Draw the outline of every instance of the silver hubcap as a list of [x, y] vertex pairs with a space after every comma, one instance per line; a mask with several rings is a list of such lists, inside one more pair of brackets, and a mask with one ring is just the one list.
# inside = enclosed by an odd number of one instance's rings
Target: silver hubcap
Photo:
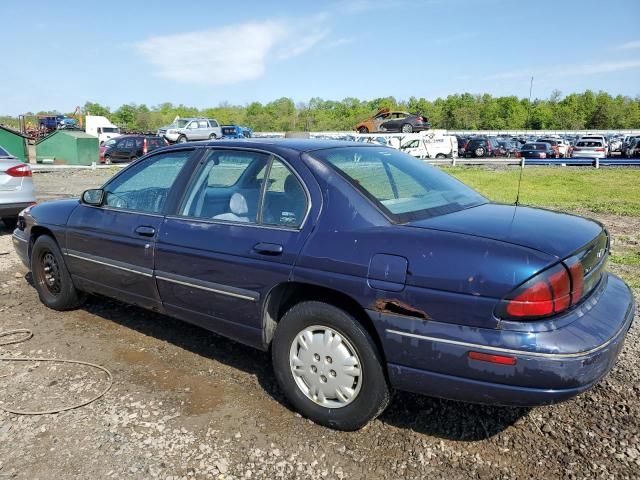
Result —
[[360, 361], [355, 349], [348, 340], [336, 331], [328, 327], [315, 325], [305, 328], [293, 340], [290, 351], [290, 367], [297, 386], [308, 398], [318, 405], [328, 408], [340, 408], [349, 404], [357, 398], [362, 385], [362, 373]]

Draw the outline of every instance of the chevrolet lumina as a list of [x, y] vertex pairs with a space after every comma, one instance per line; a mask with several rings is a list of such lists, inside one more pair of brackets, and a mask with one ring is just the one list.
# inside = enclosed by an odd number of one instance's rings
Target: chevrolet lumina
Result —
[[292, 407], [321, 425], [347, 430], [358, 429], [385, 410], [392, 388], [467, 402], [529, 406], [561, 402], [591, 388], [612, 369], [634, 316], [634, 298], [625, 283], [605, 269], [611, 239], [600, 223], [573, 215], [527, 207], [493, 203], [447, 174], [401, 152], [379, 145], [332, 140], [236, 140], [183, 144], [156, 150], [119, 172], [100, 189], [85, 190], [81, 198], [46, 202], [23, 211], [12, 240], [24, 264], [30, 269], [42, 303], [55, 310], [79, 308], [87, 294], [98, 293], [181, 319], [242, 343], [271, 352], [275, 376]]

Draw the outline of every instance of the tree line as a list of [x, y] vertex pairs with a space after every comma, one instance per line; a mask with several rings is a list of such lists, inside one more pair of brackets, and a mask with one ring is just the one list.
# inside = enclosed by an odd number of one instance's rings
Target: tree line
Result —
[[[429, 118], [434, 128], [451, 129], [550, 129], [566, 130], [587, 129], [640, 129], [640, 95], [634, 98], [620, 95], [614, 97], [607, 92], [586, 90], [582, 93], [574, 93], [564, 96], [558, 91], [554, 91], [549, 98], [530, 101], [513, 96], [494, 97], [488, 94], [463, 93], [433, 100], [411, 97], [407, 100], [398, 100], [393, 97], [384, 97], [371, 100], [362, 100], [351, 97], [338, 101], [313, 98], [307, 102], [296, 103], [290, 98], [283, 97], [268, 103], [253, 102], [246, 105], [233, 105], [225, 102], [215, 107], [200, 109], [183, 105], [164, 103], [149, 107], [144, 104], [125, 104], [114, 110], [94, 102], [86, 102], [82, 110], [84, 114], [101, 115], [108, 117], [112, 122], [129, 131], [153, 131], [172, 122], [177, 116], [182, 117], [199, 116], [216, 119], [222, 124], [237, 124], [249, 127], [256, 131], [344, 131], [353, 130], [358, 122], [369, 117], [382, 108], [419, 113]], [[13, 117], [0, 117], [0, 123], [17, 126], [17, 119]], [[38, 114], [59, 113], [55, 112], [38, 112]]]

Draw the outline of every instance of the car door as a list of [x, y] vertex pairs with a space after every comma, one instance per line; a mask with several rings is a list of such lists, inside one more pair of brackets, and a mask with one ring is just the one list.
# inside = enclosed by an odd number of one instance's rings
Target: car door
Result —
[[92, 206], [81, 203], [73, 212], [67, 222], [66, 245], [64, 252], [70, 273], [81, 288], [145, 307], [159, 310], [161, 305], [153, 276], [155, 242], [163, 220], [165, 206], [173, 193], [172, 188], [184, 170], [193, 150], [187, 149], [160, 153], [132, 165], [110, 180], [104, 187], [103, 204], [99, 206]]
[[170, 314], [250, 345], [259, 346], [262, 341], [262, 302], [274, 286], [289, 280], [294, 263], [311, 228], [311, 222], [305, 221], [309, 214], [310, 196], [299, 175], [281, 159], [258, 151], [214, 149], [209, 152], [176, 214], [168, 217], [162, 226], [156, 249], [156, 279], [164, 308]]

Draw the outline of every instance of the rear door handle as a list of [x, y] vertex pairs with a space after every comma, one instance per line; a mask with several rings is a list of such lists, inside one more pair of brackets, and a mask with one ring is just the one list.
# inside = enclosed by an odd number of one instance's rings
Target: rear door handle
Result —
[[153, 237], [155, 234], [155, 228], [154, 228], [150, 226], [140, 226], [135, 229], [136, 233], [141, 236], [148, 237]]
[[269, 255], [274, 256], [282, 254], [283, 250], [283, 246], [278, 244], [261, 242], [254, 245], [253, 250], [258, 253], [264, 255]]

